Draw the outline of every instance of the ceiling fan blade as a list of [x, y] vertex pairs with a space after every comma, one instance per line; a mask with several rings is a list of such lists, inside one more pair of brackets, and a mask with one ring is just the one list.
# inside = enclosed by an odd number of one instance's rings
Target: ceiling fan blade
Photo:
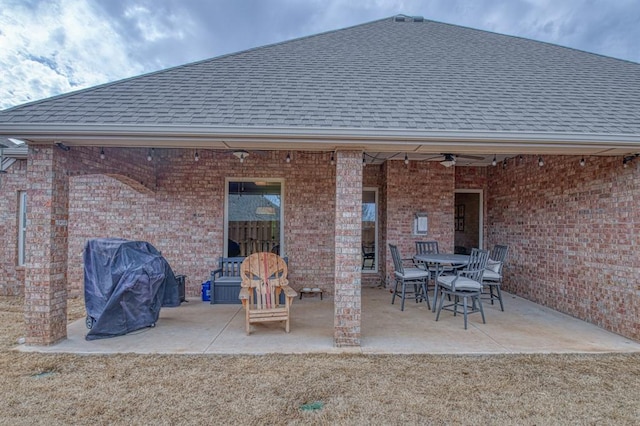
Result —
[[485, 159], [484, 157], [468, 155], [456, 155], [456, 157], [467, 159], [478, 160], [480, 161]]
[[443, 155], [437, 155], [423, 159], [426, 161], [436, 160], [434, 159], [442, 160], [444, 158]]

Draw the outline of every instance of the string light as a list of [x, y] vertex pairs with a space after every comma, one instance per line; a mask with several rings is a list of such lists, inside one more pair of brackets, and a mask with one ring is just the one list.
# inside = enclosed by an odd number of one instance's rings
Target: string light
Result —
[[194, 161], [198, 162], [199, 160], [199, 154], [197, 150], [195, 152]]
[[291, 161], [290, 151], [289, 153], [288, 151], [285, 161], [288, 163], [292, 162]]
[[100, 159], [104, 160], [105, 159], [105, 155], [104, 148], [101, 148], [100, 155]]
[[584, 157], [582, 157], [579, 163], [581, 167], [584, 167], [586, 163]]
[[147, 161], [152, 161], [153, 157], [154, 148], [151, 148], [148, 153], [147, 157]]
[[506, 169], [507, 167], [507, 160], [506, 157], [503, 161], [502, 165], [503, 169]]
[[497, 159], [495, 153], [494, 156], [491, 164], [493, 165], [491, 166], [496, 166], [497, 164]]
[[335, 159], [333, 151], [331, 154], [330, 163], [331, 165], [335, 165]]
[[542, 157], [540, 155], [538, 159], [538, 164], [540, 167], [544, 166], [544, 161]]
[[409, 163], [408, 155], [405, 153], [404, 161], [405, 165], [408, 165]]

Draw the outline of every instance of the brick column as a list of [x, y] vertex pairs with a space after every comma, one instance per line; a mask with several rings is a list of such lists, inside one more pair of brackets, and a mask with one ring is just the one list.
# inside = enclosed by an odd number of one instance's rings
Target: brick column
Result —
[[25, 292], [25, 307], [26, 335], [27, 345], [49, 345], [67, 337], [66, 273], [67, 269], [68, 235], [67, 231], [68, 211], [68, 178], [65, 172], [66, 152], [52, 146], [31, 146], [29, 150], [27, 175], [29, 184], [28, 190]]
[[359, 346], [361, 333], [361, 230], [362, 200], [362, 151], [337, 151], [336, 156], [336, 201], [335, 230], [335, 281], [334, 304], [334, 345], [339, 346]]

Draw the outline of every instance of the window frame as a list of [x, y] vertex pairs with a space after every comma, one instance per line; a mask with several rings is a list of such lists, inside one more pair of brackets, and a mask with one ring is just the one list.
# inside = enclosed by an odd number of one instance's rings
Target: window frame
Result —
[[229, 232], [228, 228], [229, 210], [229, 182], [276, 182], [280, 184], [280, 198], [281, 202], [280, 211], [280, 256], [285, 257], [287, 256], [284, 232], [285, 208], [285, 179], [281, 178], [246, 177], [226, 177], [225, 180], [224, 207], [224, 218], [223, 225], [224, 229], [223, 236], [223, 257], [226, 257], [228, 253], [228, 244]]

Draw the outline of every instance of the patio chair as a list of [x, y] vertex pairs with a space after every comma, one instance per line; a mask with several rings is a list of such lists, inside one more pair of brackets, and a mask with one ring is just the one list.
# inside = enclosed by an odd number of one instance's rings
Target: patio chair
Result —
[[[239, 298], [241, 299], [245, 312], [245, 326], [247, 335], [249, 335], [251, 324], [263, 322], [284, 321], [287, 334], [290, 330], [290, 307], [293, 300], [297, 295], [296, 291], [289, 287], [287, 276], [288, 272], [287, 265], [283, 258], [273, 253], [267, 252], [258, 252], [247, 257], [241, 264], [240, 273], [242, 281]], [[284, 291], [284, 305], [281, 304], [280, 296]]]
[[[417, 303], [423, 300], [426, 302], [428, 309], [431, 309], [426, 285], [430, 275], [430, 272], [417, 267], [413, 264], [409, 267], [405, 267], [403, 263], [407, 261], [412, 261], [412, 259], [405, 259], [403, 260], [396, 245], [389, 244], [389, 246], [394, 264], [395, 272], [394, 270], [395, 285], [392, 298], [392, 305], [398, 295], [401, 299], [401, 311], [404, 311], [405, 299], [415, 299]], [[407, 289], [407, 284], [411, 285]]]
[[432, 254], [439, 253], [438, 241], [416, 241], [415, 245], [416, 247], [416, 254]]
[[492, 305], [494, 304], [494, 300], [499, 300], [501, 311], [504, 311], [503, 300], [501, 292], [501, 287], [503, 275], [503, 268], [508, 252], [508, 246], [504, 245], [495, 245], [492, 251], [483, 276], [483, 289], [488, 292], [483, 292], [485, 299], [490, 300]]
[[[439, 250], [438, 241], [416, 241], [416, 254], [438, 254]], [[431, 264], [427, 265], [423, 264], [418, 266], [429, 270], [433, 279], [435, 279], [435, 275], [437, 271], [437, 265]], [[440, 265], [441, 272], [446, 273], [452, 272], [454, 268], [450, 265]]]
[[[464, 269], [457, 270], [455, 275], [442, 275], [437, 278], [440, 293], [436, 319], [438, 321], [442, 309], [453, 311], [455, 317], [457, 314], [461, 298], [462, 302], [464, 319], [464, 328], [467, 329], [467, 318], [469, 313], [480, 312], [482, 316], [483, 323], [487, 323], [486, 322], [481, 300], [483, 276], [489, 255], [488, 251], [473, 248], [468, 263]], [[446, 295], [451, 297], [450, 303], [444, 305]], [[469, 300], [471, 300], [471, 311], [469, 311]]]
[[[362, 245], [362, 269], [375, 269], [375, 246], [371, 245]], [[367, 263], [369, 264], [367, 267]]]
[[[416, 254], [435, 254], [439, 253], [438, 242], [436, 241], [415, 241], [416, 250]], [[422, 262], [416, 262], [418, 267], [430, 272], [430, 279], [435, 281], [436, 275], [438, 271], [438, 265]], [[429, 279], [426, 285], [429, 291]]]

